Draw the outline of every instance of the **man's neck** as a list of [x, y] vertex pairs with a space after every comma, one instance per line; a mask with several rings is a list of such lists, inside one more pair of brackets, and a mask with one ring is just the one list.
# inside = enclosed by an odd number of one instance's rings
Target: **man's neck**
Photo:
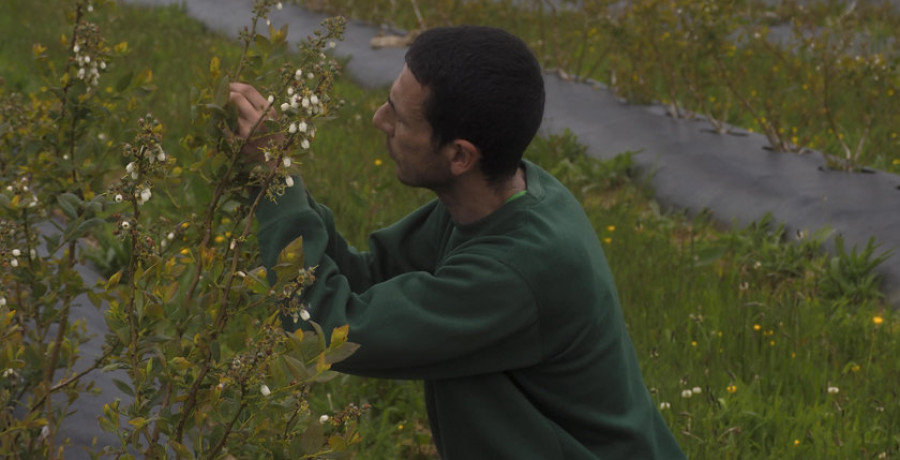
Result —
[[447, 209], [456, 223], [463, 225], [473, 223], [491, 214], [500, 208], [510, 197], [526, 189], [525, 171], [521, 166], [513, 176], [499, 184], [491, 184], [484, 180], [480, 174], [474, 174], [460, 179], [452, 188], [445, 191], [436, 191], [438, 197]]

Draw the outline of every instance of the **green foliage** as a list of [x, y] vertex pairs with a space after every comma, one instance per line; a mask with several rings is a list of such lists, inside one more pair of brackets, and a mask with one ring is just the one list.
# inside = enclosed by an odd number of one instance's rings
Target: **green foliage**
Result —
[[845, 248], [843, 238], [839, 235], [835, 237], [836, 255], [830, 258], [825, 268], [824, 274], [819, 287], [821, 295], [826, 298], [834, 299], [836, 303], [843, 305], [853, 305], [879, 299], [884, 296], [879, 290], [881, 279], [875, 269], [891, 255], [892, 251], [883, 251], [876, 256], [877, 247], [873, 238], [869, 240], [865, 248], [858, 253], [856, 246], [848, 253]]
[[[106, 402], [98, 427], [116, 433], [121, 444], [103, 447], [98, 453], [119, 456], [219, 457], [226, 453], [243, 457], [310, 458], [342, 451], [359, 439], [355, 424], [363, 409], [349, 405], [326, 414], [312, 413], [307, 399], [312, 386], [334, 377], [329, 367], [353, 353], [357, 346], [347, 341], [347, 327], [331, 330], [328, 345], [319, 326], [309, 322], [309, 332], [284, 333], [281, 318], [303, 318], [306, 307], [296, 300], [315, 275], [302, 267], [302, 241], [288, 247], [275, 268], [276, 285], [269, 286], [253, 240], [252, 217], [261, 200], [277, 197], [289, 184], [295, 156], [309, 150], [318, 124], [340, 105], [330, 97], [339, 66], [323, 53], [343, 32], [343, 20], [329, 19], [291, 55], [287, 51], [286, 30], [269, 28], [265, 36], [256, 31], [276, 1], [256, 1], [250, 26], [241, 33], [242, 50], [202, 58], [210, 63], [192, 79], [191, 106], [168, 105], [172, 113], [190, 114], [174, 142], [155, 115], [136, 115], [154, 89], [152, 72], [117, 69], [132, 49], [125, 40], [109, 46], [100, 26], [126, 20], [111, 2], [78, 0], [57, 3], [69, 28], [56, 45], [35, 44], [31, 50], [42, 85], [24, 94], [0, 86], [0, 176], [6, 187], [0, 193], [0, 307], [2, 342], [0, 346], [0, 456], [7, 458], [62, 458], [68, 440], [57, 430], [71, 403], [91, 388], [90, 377], [100, 371], [122, 369], [129, 378], [113, 382], [130, 400]], [[228, 82], [250, 80], [269, 95], [270, 120], [256, 122], [272, 135], [262, 149], [274, 167], [249, 163], [242, 153], [246, 141], [234, 136], [234, 111], [228, 104]], [[108, 330], [102, 354], [84, 370], [74, 371], [87, 333], [71, 309], [82, 296], [104, 309]], [[77, 269], [87, 253], [102, 263], [108, 277], [91, 287]]]
[[674, 117], [703, 116], [718, 133], [732, 132], [734, 126], [762, 133], [774, 151], [803, 153], [811, 149], [821, 150], [830, 168], [854, 171], [866, 166], [900, 172], [898, 101], [900, 90], [900, 12], [887, 2], [855, 2], [849, 5], [831, 1], [797, 2], [765, 2], [757, 0], [603, 1], [575, 2], [513, 2], [505, 0], [410, 2], [403, 6], [394, 1], [337, 1], [295, 0], [308, 7], [414, 30], [450, 24], [482, 24], [502, 27], [526, 39], [547, 69], [557, 69], [563, 77], [579, 80], [590, 78], [606, 83], [620, 96], [635, 103], [661, 102]]

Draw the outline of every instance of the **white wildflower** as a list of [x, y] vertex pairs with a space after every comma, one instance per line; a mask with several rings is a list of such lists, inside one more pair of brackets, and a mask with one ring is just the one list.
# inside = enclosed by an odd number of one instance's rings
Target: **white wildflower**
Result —
[[173, 240], [175, 237], [175, 236], [174, 232], [171, 232], [167, 234], [166, 238], [169, 240]]
[[267, 102], [270, 104], [274, 102], [274, 95], [269, 95], [267, 99]]
[[13, 268], [18, 267], [18, 260], [15, 258], [14, 258], [10, 260], [10, 264]]
[[301, 102], [302, 107], [304, 108], [308, 108], [310, 104], [310, 99], [306, 97], [304, 97]]
[[293, 95], [294, 91], [294, 88], [289, 86], [286, 91], [289, 96]]
[[296, 123], [292, 123], [289, 125], [288, 132], [291, 134], [293, 134], [297, 132], [297, 125]]
[[140, 193], [140, 197], [143, 202], [148, 202], [152, 195], [150, 188], [143, 188]]
[[11, 253], [14, 257], [18, 257], [21, 255], [21, 251], [18, 249], [13, 249], [11, 252]]
[[693, 394], [698, 394], [702, 393], [702, 388], [698, 386], [697, 387], [693, 387], [691, 391], [692, 391]]
[[319, 423], [322, 424], [323, 424], [329, 421], [330, 419], [331, 418], [327, 415], [322, 415], [319, 419]]
[[299, 80], [301, 79], [303, 74], [302, 70], [298, 69], [295, 72], [294, 76], [295, 80]]
[[671, 406], [670, 403], [666, 402], [661, 402], [659, 405], [659, 409], [661, 410], [665, 410], [670, 409]]
[[294, 185], [294, 181], [292, 177], [290, 176], [286, 176], [285, 181], [285, 185], [289, 188], [293, 187]]
[[38, 439], [39, 442], [42, 442], [48, 438], [50, 434], [50, 430], [48, 425], [44, 425], [41, 429], [41, 432]]
[[114, 201], [117, 203], [121, 203], [123, 200], [123, 196], [120, 194], [116, 194], [114, 198]]
[[287, 168], [291, 167], [292, 163], [292, 159], [290, 157], [286, 156], [283, 159], [283, 164], [285, 168]]
[[319, 104], [319, 100], [317, 96], [318, 95], [313, 94], [310, 98], [310, 102], [314, 105], [318, 105]]
[[309, 142], [307, 139], [303, 139], [300, 144], [303, 149], [308, 149], [310, 146]]
[[299, 313], [300, 317], [305, 321], [308, 321], [310, 318], [310, 313], [305, 309], [301, 309]]
[[830, 394], [838, 394], [840, 390], [839, 389], [838, 387], [834, 386], [829, 386], [827, 389], [827, 393]]
[[307, 124], [303, 121], [301, 121], [298, 125], [298, 131], [304, 133], [308, 132], [307, 131]]
[[276, 5], [276, 9], [278, 10], [282, 10], [283, 6], [282, 2], [278, 2]]
[[287, 103], [282, 103], [280, 107], [283, 112], [285, 112], [289, 110], [291, 106]]
[[686, 389], [681, 392], [682, 399], [683, 398], [689, 398], [692, 396], [692, 392], [690, 389]]
[[78, 44], [75, 44], [73, 47], [73, 51], [74, 53], [78, 53], [80, 50], [80, 48]]
[[266, 397], [270, 396], [271, 392], [269, 388], [266, 384], [262, 384], [260, 388], [261, 394]]
[[5, 306], [7, 303], [6, 297], [0, 296], [0, 306]]

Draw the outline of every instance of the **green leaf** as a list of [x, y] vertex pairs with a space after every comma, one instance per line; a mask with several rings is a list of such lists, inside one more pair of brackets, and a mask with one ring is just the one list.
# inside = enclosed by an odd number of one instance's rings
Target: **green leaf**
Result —
[[326, 441], [323, 428], [321, 424], [315, 421], [309, 425], [306, 430], [301, 436], [301, 446], [305, 455], [314, 454], [320, 452], [325, 444]]
[[61, 194], [56, 198], [64, 214], [68, 217], [72, 219], [78, 218], [78, 212], [82, 206], [82, 200], [74, 194], [69, 192], [66, 192]]
[[271, 50], [272, 46], [271, 42], [265, 36], [259, 35], [254, 36], [254, 45], [264, 54], [269, 54]]
[[347, 358], [357, 351], [360, 347], [359, 343], [345, 342], [339, 346], [331, 349], [326, 354], [326, 359], [329, 364], [339, 363]]
[[131, 83], [133, 79], [134, 75], [134, 71], [132, 70], [119, 78], [115, 86], [115, 90], [120, 93], [125, 91]]
[[175, 452], [179, 458], [191, 459], [195, 458], [192, 451], [185, 446], [185, 445], [175, 441], [169, 440], [168, 444]]
[[118, 389], [124, 393], [129, 396], [134, 397], [134, 393], [132, 388], [128, 384], [123, 381], [119, 379], [113, 379], [113, 383]]
[[288, 355], [283, 355], [282, 357], [286, 368], [297, 380], [304, 381], [313, 376], [315, 373], [310, 372], [302, 362]]

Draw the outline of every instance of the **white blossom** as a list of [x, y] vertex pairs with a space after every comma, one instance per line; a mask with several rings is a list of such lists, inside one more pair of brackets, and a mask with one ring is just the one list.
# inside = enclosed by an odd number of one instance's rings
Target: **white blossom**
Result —
[[10, 265], [15, 268], [16, 267], [18, 267], [18, 261], [16, 258], [12, 258], [10, 261]]
[[661, 410], [665, 410], [670, 409], [671, 406], [670, 403], [666, 402], [661, 402], [659, 405], [659, 409]]
[[308, 321], [310, 318], [310, 313], [305, 309], [301, 309], [299, 313], [300, 317], [305, 321]]
[[262, 384], [260, 388], [261, 394], [266, 397], [270, 396], [271, 392], [269, 388], [266, 384]]
[[327, 415], [322, 415], [319, 419], [320, 424], [323, 424], [329, 421], [330, 419], [331, 418]]
[[267, 102], [271, 104], [272, 103], [274, 102], [274, 95], [269, 95], [267, 99]]
[[292, 134], [297, 132], [297, 125], [296, 123], [292, 123], [289, 125], [288, 132]]
[[294, 76], [295, 80], [300, 80], [302, 77], [303, 73], [301, 69], [297, 69], [295, 72]]
[[309, 142], [307, 139], [303, 139], [300, 144], [303, 149], [308, 149], [310, 146]]
[[283, 158], [283, 164], [285, 168], [287, 168], [291, 167], [292, 163], [292, 159], [290, 157], [286, 156], [284, 157]]
[[838, 394], [840, 390], [839, 389], [838, 387], [834, 386], [828, 386], [827, 391], [828, 394]]
[[21, 255], [21, 251], [18, 249], [13, 249], [11, 252], [11, 253], [14, 257], [18, 257]]
[[119, 203], [123, 201], [123, 196], [120, 194], [116, 194], [114, 198], [114, 201], [117, 203]]
[[689, 398], [692, 396], [692, 392], [690, 389], [686, 389], [681, 392], [682, 399], [683, 398]]
[[692, 391], [693, 394], [698, 394], [702, 393], [702, 388], [698, 386], [697, 387], [693, 387], [691, 391]]
[[290, 176], [286, 176], [285, 181], [286, 186], [289, 188], [293, 187], [294, 185], [294, 181], [292, 177]]
[[280, 107], [283, 112], [287, 111], [291, 108], [290, 104], [286, 103], [282, 103]]
[[5, 306], [7, 303], [6, 297], [0, 296], [0, 306]]
[[282, 10], [283, 6], [282, 2], [278, 2], [276, 5], [276, 9], [278, 10]]
[[307, 131], [307, 124], [303, 121], [301, 121], [298, 125], [297, 127], [299, 132], [306, 133]]
[[317, 96], [314, 94], [310, 96], [310, 101], [313, 105], [317, 105], [319, 104], [319, 100]]

